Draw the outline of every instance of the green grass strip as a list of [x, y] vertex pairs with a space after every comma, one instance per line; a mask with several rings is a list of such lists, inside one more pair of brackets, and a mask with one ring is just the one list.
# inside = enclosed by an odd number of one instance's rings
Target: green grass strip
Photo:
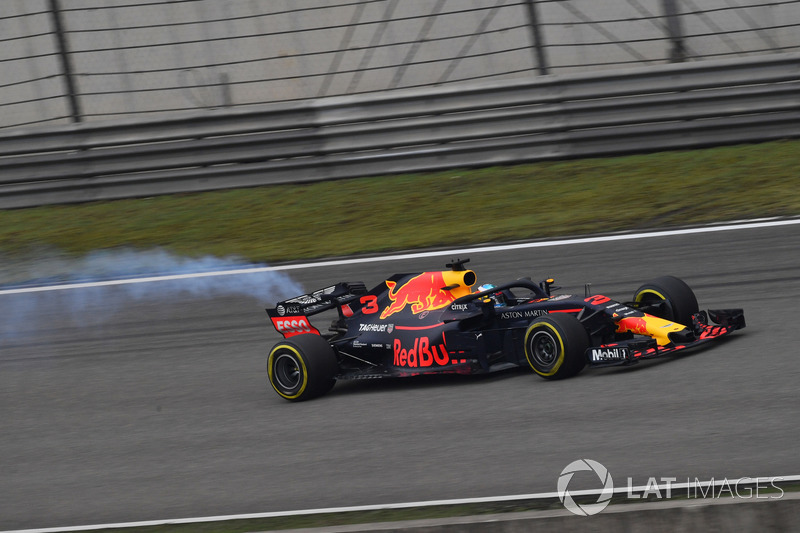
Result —
[[233, 256], [266, 263], [365, 253], [380, 253], [427, 247], [447, 247], [633, 229], [643, 229], [761, 217], [800, 215], [800, 140], [619, 157], [550, 162], [516, 166], [456, 170], [427, 174], [387, 176], [168, 196], [0, 211], [0, 254], [11, 257], [47, 248], [77, 255], [100, 249], [161, 247], [185, 256]]

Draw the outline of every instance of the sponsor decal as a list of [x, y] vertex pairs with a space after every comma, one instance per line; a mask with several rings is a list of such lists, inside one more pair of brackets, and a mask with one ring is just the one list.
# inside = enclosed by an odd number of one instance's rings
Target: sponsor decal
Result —
[[272, 318], [273, 323], [277, 331], [283, 335], [286, 338], [296, 335], [310, 333], [319, 334], [319, 331], [311, 325], [306, 317], [290, 317], [286, 318]]
[[284, 305], [277, 305], [276, 311], [279, 316], [292, 315], [297, 315], [302, 314], [301, 306], [293, 305], [286, 306]]
[[623, 333], [628, 332], [641, 335], [647, 335], [655, 338], [660, 346], [664, 346], [668, 345], [672, 342], [669, 336], [670, 333], [685, 330], [684, 326], [676, 323], [672, 323], [666, 320], [650, 315], [644, 314], [640, 316], [629, 316], [619, 319], [617, 323], [617, 332]]
[[447, 365], [450, 361], [446, 347], [443, 343], [436, 345], [432, 345], [429, 337], [419, 337], [414, 340], [413, 346], [404, 346], [400, 339], [394, 339], [393, 344], [393, 366], [414, 368], [421, 367], [429, 367], [434, 365], [441, 366]]
[[389, 289], [388, 296], [392, 303], [385, 308], [379, 318], [384, 319], [403, 310], [409, 305], [414, 314], [443, 308], [451, 304], [456, 298], [451, 291], [442, 289], [447, 285], [441, 272], [427, 272], [412, 278], [402, 286], [398, 287], [396, 282], [387, 280], [386, 283]]
[[363, 332], [391, 333], [394, 328], [393, 324], [362, 323], [363, 324], [359, 324], [359, 331]]
[[454, 311], [467, 311], [468, 309], [468, 304], [453, 304], [449, 307]]
[[558, 295], [549, 299], [551, 301], [556, 301], [564, 299], [571, 298], [572, 296], [573, 295], [564, 294], [562, 295]]
[[295, 298], [286, 301], [286, 303], [290, 303], [304, 305], [308, 305], [312, 304], [319, 303], [319, 299], [313, 296], [309, 295], [302, 295]]
[[618, 321], [617, 326], [617, 332], [622, 333], [630, 332], [635, 334], [648, 335], [647, 321], [645, 317], [625, 317]]
[[333, 293], [337, 287], [334, 285], [312, 292], [311, 296], [317, 299], [324, 295], [329, 295]]
[[629, 359], [629, 350], [625, 347], [615, 347], [611, 348], [594, 348], [590, 349], [590, 360], [593, 362], [602, 362], [623, 361]]
[[549, 314], [549, 311], [544, 309], [535, 309], [537, 310], [518, 311], [514, 311], [504, 312], [500, 314], [500, 318], [505, 320], [512, 319], [529, 318], [543, 316]]

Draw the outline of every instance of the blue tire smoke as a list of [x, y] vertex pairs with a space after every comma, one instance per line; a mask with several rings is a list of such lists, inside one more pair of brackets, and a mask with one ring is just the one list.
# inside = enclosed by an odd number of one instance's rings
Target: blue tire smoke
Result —
[[[161, 249], [142, 251], [127, 249], [98, 251], [79, 258], [51, 257], [34, 264], [27, 263], [25, 273], [16, 272], [13, 286], [0, 286], [0, 348], [23, 331], [30, 333], [35, 324], [56, 311], [71, 316], [69, 323], [75, 327], [99, 325], [108, 320], [115, 312], [136, 301], [166, 302], [178, 298], [203, 298], [240, 297], [255, 300], [259, 307], [273, 305], [277, 301], [302, 294], [304, 289], [284, 272], [265, 270], [248, 273], [225, 274], [225, 272], [264, 268], [268, 265], [247, 263], [237, 258], [221, 258], [209, 256], [198, 258], [181, 257]], [[8, 295], [8, 288], [43, 286], [53, 287], [52, 291]], [[57, 291], [58, 286], [107, 282], [113, 280], [120, 280], [114, 286], [95, 286]], [[192, 277], [135, 282], [137, 278], [197, 275]]]

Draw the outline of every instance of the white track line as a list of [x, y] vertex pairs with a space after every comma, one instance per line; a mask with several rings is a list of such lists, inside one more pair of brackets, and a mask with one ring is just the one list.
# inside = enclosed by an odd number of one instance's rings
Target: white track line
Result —
[[636, 233], [623, 233], [589, 237], [507, 244], [501, 244], [478, 247], [430, 251], [371, 257], [354, 258], [275, 266], [269, 266], [186, 274], [170, 275], [57, 285], [26, 287], [0, 290], [0, 295], [6, 295], [79, 289], [142, 283], [149, 283], [197, 278], [256, 274], [261, 273], [379, 262], [481, 253], [593, 243], [645, 239], [663, 237], [783, 226], [800, 224], [800, 217], [790, 219], [762, 219], [692, 228]]
[[[551, 500], [559, 498], [559, 492], [526, 494], [479, 498], [469, 498], [344, 507], [325, 508], [203, 517], [89, 525], [4, 531], [0, 533], [63, 533], [106, 529], [143, 527], [228, 521], [237, 520], [265, 519], [283, 517], [336, 513], [369, 511], [483, 503], [490, 503], [538, 499]], [[651, 494], [669, 489], [673, 491], [692, 488], [731, 487], [742, 485], [752, 485], [777, 482], [782, 484], [800, 482], [800, 475], [787, 476], [751, 477], [715, 480], [665, 484], [614, 488], [613, 494], [634, 494], [647, 492]], [[604, 489], [569, 491], [572, 496], [591, 495], [600, 495]], [[745, 497], [739, 499], [751, 499]]]
[[[800, 219], [766, 219], [684, 229], [578, 238], [436, 251], [364, 258], [355, 258], [271, 267], [259, 267], [235, 270], [142, 278], [4, 290], [0, 290], [0, 295], [73, 289], [218, 276], [251, 274], [274, 271], [305, 269], [309, 268], [455, 255], [469, 253], [478, 253], [579, 244], [641, 239], [692, 234], [783, 226], [800, 224]], [[399, 503], [244, 514], [106, 524], [4, 531], [0, 533], [62, 533], [105, 529], [141, 527], [251, 519], [263, 519], [292, 516], [411, 508], [538, 499], [555, 499], [560, 495], [556, 492], [545, 493]], [[710, 482], [670, 484], [670, 488], [678, 490], [694, 486], [705, 488], [715, 486], [776, 481], [785, 482], [800, 482], [800, 476], [774, 476]], [[653, 491], [653, 486], [616, 488], [613, 493]], [[599, 495], [601, 490], [570, 491], [574, 495]], [[667, 485], [659, 485], [658, 490], [666, 489]]]

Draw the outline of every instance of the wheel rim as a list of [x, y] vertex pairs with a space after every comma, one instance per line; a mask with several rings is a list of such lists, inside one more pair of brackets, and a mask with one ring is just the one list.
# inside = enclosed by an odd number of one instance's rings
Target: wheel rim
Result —
[[288, 353], [281, 353], [276, 356], [273, 363], [273, 376], [276, 384], [286, 392], [290, 392], [298, 388], [302, 382], [303, 377], [301, 365], [294, 356]]
[[558, 342], [549, 332], [541, 331], [533, 334], [529, 342], [529, 352], [534, 362], [544, 369], [550, 368], [558, 360], [559, 354]]

